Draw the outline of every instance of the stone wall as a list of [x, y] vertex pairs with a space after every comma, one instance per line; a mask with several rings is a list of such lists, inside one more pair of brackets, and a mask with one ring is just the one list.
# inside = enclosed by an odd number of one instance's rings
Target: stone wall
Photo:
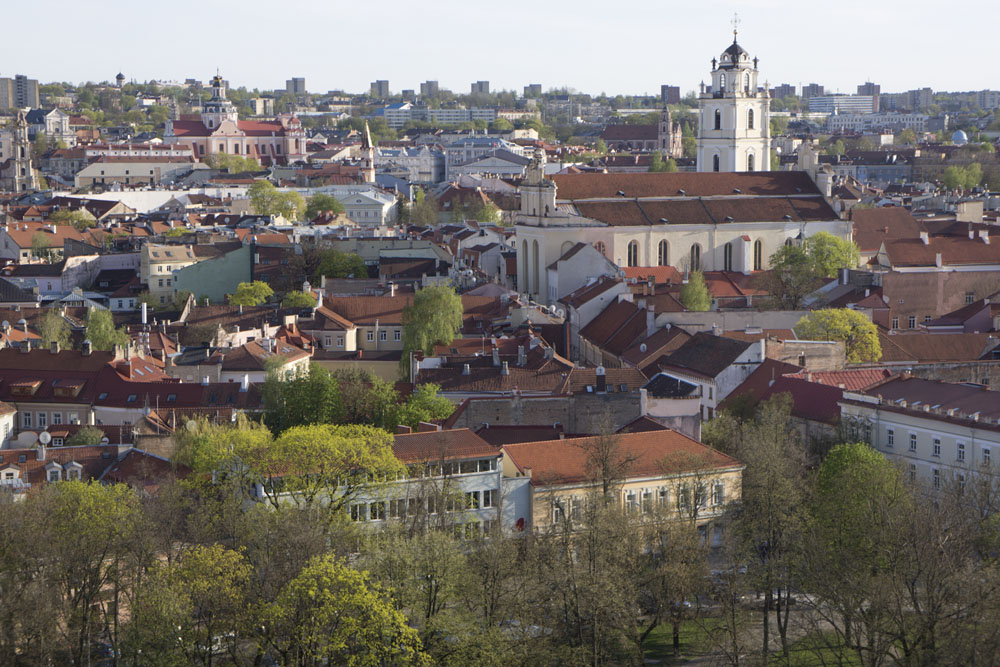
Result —
[[606, 415], [610, 416], [612, 429], [616, 430], [636, 419], [642, 414], [640, 393], [614, 393], [610, 394], [582, 394], [571, 396], [519, 397], [507, 397], [470, 400], [453, 427], [477, 429], [484, 423], [492, 425], [549, 425], [559, 422], [565, 433], [582, 434], [592, 434], [601, 432]]

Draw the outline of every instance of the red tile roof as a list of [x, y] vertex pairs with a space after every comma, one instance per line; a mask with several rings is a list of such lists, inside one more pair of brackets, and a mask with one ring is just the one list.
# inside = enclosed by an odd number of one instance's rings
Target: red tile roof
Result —
[[852, 209], [850, 216], [853, 223], [853, 233], [854, 241], [862, 252], [871, 253], [877, 252], [883, 240], [892, 240], [906, 238], [919, 238], [920, 226], [917, 221], [907, 209], [900, 207], [882, 207], [873, 209]]
[[792, 415], [799, 418], [829, 424], [837, 424], [840, 419], [840, 410], [838, 402], [843, 396], [843, 390], [835, 386], [831, 386], [805, 380], [790, 376], [784, 376], [777, 379], [761, 396], [761, 400], [765, 401], [778, 394], [785, 393], [790, 393], [793, 401]]
[[980, 359], [996, 345], [997, 340], [987, 333], [980, 334], [968, 333], [938, 334], [922, 333], [889, 335], [880, 329], [879, 338], [882, 350], [882, 363], [895, 363], [949, 361], [974, 361]]
[[[699, 470], [738, 469], [742, 464], [735, 459], [670, 429], [618, 434], [614, 436], [621, 455], [632, 459], [625, 476], [629, 479], [664, 476]], [[531, 468], [531, 486], [540, 486], [591, 482], [596, 480], [595, 474], [588, 469], [588, 450], [600, 435], [554, 441], [544, 441], [504, 445], [503, 452], [523, 475]]]
[[925, 244], [920, 238], [910, 239], [887, 240], [883, 243], [890, 266], [897, 267], [920, 266], [931, 267], [936, 266], [936, 255], [941, 253], [943, 265], [989, 265], [1000, 264], [1000, 236], [995, 243], [985, 243], [980, 238], [970, 239], [966, 236], [931, 236]]
[[400, 461], [407, 463], [429, 461], [495, 457], [500, 455], [500, 449], [466, 428], [449, 430], [421, 432], [406, 434], [398, 434], [394, 437], [393, 452]]
[[834, 371], [811, 371], [801, 370], [789, 376], [792, 377], [830, 386], [842, 388], [849, 391], [858, 391], [891, 377], [892, 373], [888, 368], [859, 368]]
[[817, 196], [821, 194], [812, 179], [804, 172], [775, 172], [738, 173], [734, 172], [720, 173], [609, 173], [560, 174], [551, 177], [558, 187], [558, 199], [565, 200], [617, 197], [618, 191], [624, 191], [627, 197], [651, 197], [678, 196], [683, 189], [686, 197], [734, 196], [734, 189], [739, 189], [743, 195], [791, 196], [800, 195], [810, 195]]

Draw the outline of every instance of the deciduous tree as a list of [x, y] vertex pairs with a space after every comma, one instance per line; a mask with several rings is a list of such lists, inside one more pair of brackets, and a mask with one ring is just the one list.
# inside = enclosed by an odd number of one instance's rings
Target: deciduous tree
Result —
[[266, 302], [274, 293], [272, 289], [267, 283], [260, 281], [255, 281], [251, 282], [242, 282], [238, 284], [236, 292], [228, 296], [229, 305], [255, 306], [260, 305]]
[[815, 311], [801, 318], [794, 328], [797, 335], [804, 340], [825, 340], [844, 341], [846, 346], [847, 361], [851, 363], [877, 362], [883, 356], [876, 326], [860, 312], [851, 309], [841, 308]]
[[463, 307], [461, 299], [450, 286], [432, 286], [416, 291], [412, 304], [403, 309], [403, 352], [401, 363], [404, 375], [408, 377], [409, 357], [411, 352], [431, 353], [435, 344], [449, 345], [459, 332], [462, 325]]
[[127, 346], [131, 339], [124, 327], [115, 328], [111, 312], [109, 310], [92, 307], [88, 311], [85, 332], [85, 339], [90, 340], [93, 350], [111, 351], [115, 346]]
[[704, 279], [702, 271], [693, 271], [690, 275], [688, 281], [681, 289], [681, 302], [687, 310], [694, 311], [707, 311], [711, 309], [712, 302], [712, 298]]

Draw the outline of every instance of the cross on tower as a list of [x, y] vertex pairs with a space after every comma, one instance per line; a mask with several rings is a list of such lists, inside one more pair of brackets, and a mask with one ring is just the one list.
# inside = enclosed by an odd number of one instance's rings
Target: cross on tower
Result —
[[738, 27], [740, 23], [740, 19], [739, 18], [738, 13], [734, 12], [734, 16], [732, 21], [734, 38], [734, 44], [737, 40]]

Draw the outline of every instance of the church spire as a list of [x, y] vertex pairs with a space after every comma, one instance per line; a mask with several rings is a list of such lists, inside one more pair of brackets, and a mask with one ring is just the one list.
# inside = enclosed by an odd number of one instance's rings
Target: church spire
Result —
[[360, 149], [362, 162], [361, 169], [361, 174], [363, 182], [370, 183], [375, 183], [375, 148], [371, 137], [370, 130], [367, 120], [366, 120]]
[[371, 137], [369, 125], [366, 119], [362, 140], [361, 149], [364, 150], [373, 149], [374, 147]]

